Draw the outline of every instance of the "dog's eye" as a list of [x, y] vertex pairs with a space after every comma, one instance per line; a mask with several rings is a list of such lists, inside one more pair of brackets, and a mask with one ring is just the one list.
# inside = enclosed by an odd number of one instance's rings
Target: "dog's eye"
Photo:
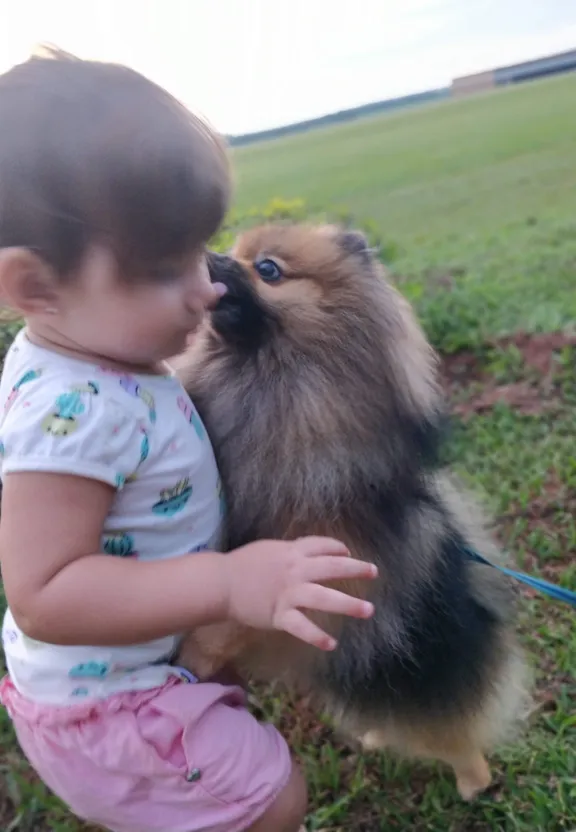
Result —
[[265, 258], [254, 263], [254, 268], [262, 279], [263, 281], [273, 283], [282, 279], [283, 275], [281, 270], [275, 261], [269, 258]]

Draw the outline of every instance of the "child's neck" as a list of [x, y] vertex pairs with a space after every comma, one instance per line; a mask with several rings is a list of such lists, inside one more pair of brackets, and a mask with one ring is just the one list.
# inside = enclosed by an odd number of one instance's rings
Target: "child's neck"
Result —
[[26, 321], [25, 336], [32, 344], [40, 347], [77, 360], [99, 365], [120, 372], [150, 375], [168, 375], [172, 373], [170, 367], [166, 362], [162, 361], [150, 364], [132, 364], [128, 362], [120, 362], [108, 356], [94, 354], [83, 349], [80, 344], [68, 343], [63, 339], [51, 336], [34, 329]]

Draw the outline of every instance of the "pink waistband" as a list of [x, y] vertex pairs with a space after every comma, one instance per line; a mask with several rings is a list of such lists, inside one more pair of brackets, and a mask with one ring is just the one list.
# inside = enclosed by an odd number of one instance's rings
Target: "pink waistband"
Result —
[[106, 698], [64, 706], [35, 702], [25, 697], [18, 691], [9, 677], [5, 676], [0, 682], [0, 704], [4, 705], [11, 718], [21, 718], [31, 725], [65, 725], [81, 722], [126, 709], [133, 711], [153, 700], [162, 692], [182, 683], [182, 679], [176, 676], [170, 677], [162, 687], [138, 691], [128, 691], [114, 694]]

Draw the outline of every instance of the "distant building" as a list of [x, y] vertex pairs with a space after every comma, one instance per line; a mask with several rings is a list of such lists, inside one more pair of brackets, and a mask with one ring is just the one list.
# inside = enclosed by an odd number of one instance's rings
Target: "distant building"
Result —
[[379, 101], [300, 122], [248, 134], [226, 137], [230, 144], [236, 146], [277, 138], [306, 131], [396, 110], [444, 100], [450, 97], [462, 97], [503, 86], [522, 82], [554, 74], [576, 71], [576, 49], [569, 51], [520, 63], [455, 78], [449, 86], [387, 100]]
[[467, 95], [486, 90], [495, 87], [495, 72], [492, 70], [479, 73], [460, 77], [453, 80], [451, 87], [451, 92], [453, 96], [460, 96]]
[[457, 97], [482, 91], [495, 87], [518, 83], [550, 75], [572, 71], [576, 71], [576, 49], [565, 52], [540, 58], [513, 65], [498, 68], [485, 72], [460, 77], [453, 80], [451, 87], [451, 92], [453, 96]]

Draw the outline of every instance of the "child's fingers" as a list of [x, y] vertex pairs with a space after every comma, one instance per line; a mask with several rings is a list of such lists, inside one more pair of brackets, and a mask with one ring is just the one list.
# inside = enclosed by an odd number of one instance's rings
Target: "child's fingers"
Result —
[[305, 575], [306, 581], [315, 582], [323, 582], [346, 579], [373, 579], [377, 577], [378, 573], [377, 567], [370, 563], [350, 558], [344, 558], [340, 556], [326, 555], [322, 557], [316, 557], [305, 560], [302, 565], [302, 574]]
[[279, 629], [284, 631], [304, 642], [323, 650], [328, 651], [335, 649], [337, 644], [336, 640], [329, 635], [307, 618], [303, 613], [296, 609], [292, 608], [280, 614], [275, 626]]
[[359, 599], [337, 590], [313, 584], [301, 585], [290, 599], [290, 603], [295, 607], [302, 608], [364, 619], [370, 618], [374, 613], [374, 607], [372, 603]]

